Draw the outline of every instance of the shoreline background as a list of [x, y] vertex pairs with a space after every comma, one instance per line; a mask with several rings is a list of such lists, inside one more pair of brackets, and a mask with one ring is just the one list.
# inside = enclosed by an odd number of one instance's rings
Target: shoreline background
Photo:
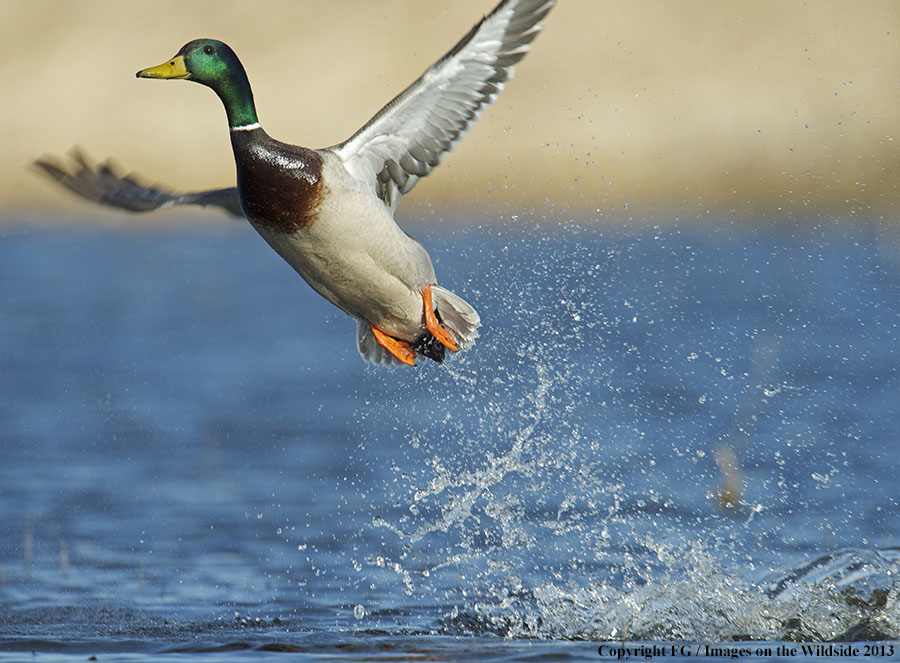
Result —
[[[637, 4], [596, 0], [561, 0], [511, 82], [442, 165], [405, 198], [398, 217], [465, 217], [470, 209], [480, 217], [527, 212], [542, 217], [598, 218], [618, 222], [666, 217], [790, 220], [825, 213], [841, 219], [895, 217], [900, 146], [894, 139], [900, 132], [900, 5], [893, 2], [648, 2]], [[346, 0], [338, 4], [273, 0], [258, 3], [249, 15], [243, 3], [102, 1], [6, 0], [0, 4], [0, 69], [7, 86], [1, 133], [5, 148], [0, 181], [0, 222], [40, 216], [93, 219], [117, 214], [82, 202], [27, 166], [40, 154], [63, 154], [76, 143], [99, 161], [110, 156], [143, 179], [184, 191], [228, 185], [234, 176], [223, 111], [214, 94], [195, 85], [134, 79], [134, 72], [170, 57], [185, 42], [200, 35], [220, 38], [234, 46], [249, 72], [262, 122], [270, 134], [288, 142], [324, 147], [344, 140], [452, 46], [493, 4], [493, 0], [461, 0], [455, 3], [413, 0]]]

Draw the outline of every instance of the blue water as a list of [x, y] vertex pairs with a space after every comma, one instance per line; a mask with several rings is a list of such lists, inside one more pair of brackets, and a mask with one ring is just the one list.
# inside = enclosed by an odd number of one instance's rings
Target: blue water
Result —
[[900, 234], [881, 224], [846, 226], [830, 220], [787, 228], [594, 229], [594, 223], [410, 226], [431, 250], [441, 281], [477, 306], [485, 326], [473, 351], [413, 370], [366, 367], [356, 354], [353, 322], [319, 298], [242, 223], [117, 228], [8, 226], [0, 241], [0, 660], [248, 660], [294, 652], [292, 660], [616, 660], [597, 652], [603, 642], [751, 643], [750, 659], [776, 660], [775, 647], [790, 641], [864, 641], [900, 638]]

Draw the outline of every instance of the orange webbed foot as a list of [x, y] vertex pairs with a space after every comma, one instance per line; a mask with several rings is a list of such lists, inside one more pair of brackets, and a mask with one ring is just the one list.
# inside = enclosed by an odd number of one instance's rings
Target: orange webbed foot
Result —
[[395, 358], [406, 365], [415, 366], [415, 362], [416, 354], [409, 343], [394, 338], [382, 332], [370, 324], [371, 330], [377, 343], [391, 354]]
[[434, 311], [432, 299], [431, 285], [429, 284], [423, 289], [422, 294], [424, 305], [424, 315], [425, 325], [428, 331], [444, 346], [452, 352], [458, 352], [457, 343], [449, 332], [438, 321]]

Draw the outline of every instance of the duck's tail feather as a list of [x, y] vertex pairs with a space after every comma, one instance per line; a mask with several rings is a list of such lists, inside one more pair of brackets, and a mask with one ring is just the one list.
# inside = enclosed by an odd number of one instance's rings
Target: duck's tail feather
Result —
[[[480, 324], [480, 316], [467, 302], [453, 293], [437, 285], [431, 286], [434, 309], [442, 325], [452, 334], [460, 350], [470, 348], [478, 336], [478, 328]], [[377, 342], [371, 330], [369, 323], [364, 320], [357, 320], [357, 348], [364, 360], [377, 364], [391, 366], [400, 366], [404, 365]], [[444, 348], [432, 337], [426, 333], [427, 338], [423, 338], [414, 348], [419, 357], [427, 357], [439, 362], [444, 358]]]
[[478, 336], [478, 328], [481, 324], [480, 317], [473, 307], [457, 295], [438, 285], [431, 285], [434, 309], [442, 324], [453, 336], [461, 350], [471, 347]]
[[384, 348], [378, 344], [371, 330], [369, 323], [363, 320], [357, 320], [357, 345], [359, 353], [365, 361], [381, 365], [394, 366], [402, 366], [403, 364]]

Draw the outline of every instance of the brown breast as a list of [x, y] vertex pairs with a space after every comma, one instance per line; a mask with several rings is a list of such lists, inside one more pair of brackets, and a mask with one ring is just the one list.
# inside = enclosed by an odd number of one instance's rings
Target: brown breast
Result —
[[310, 149], [282, 143], [271, 138], [261, 129], [250, 131], [232, 131], [232, 139], [237, 169], [237, 177], [242, 207], [246, 216], [253, 222], [286, 233], [294, 233], [308, 227], [315, 221], [323, 188], [321, 179], [323, 159], [319, 153]]

